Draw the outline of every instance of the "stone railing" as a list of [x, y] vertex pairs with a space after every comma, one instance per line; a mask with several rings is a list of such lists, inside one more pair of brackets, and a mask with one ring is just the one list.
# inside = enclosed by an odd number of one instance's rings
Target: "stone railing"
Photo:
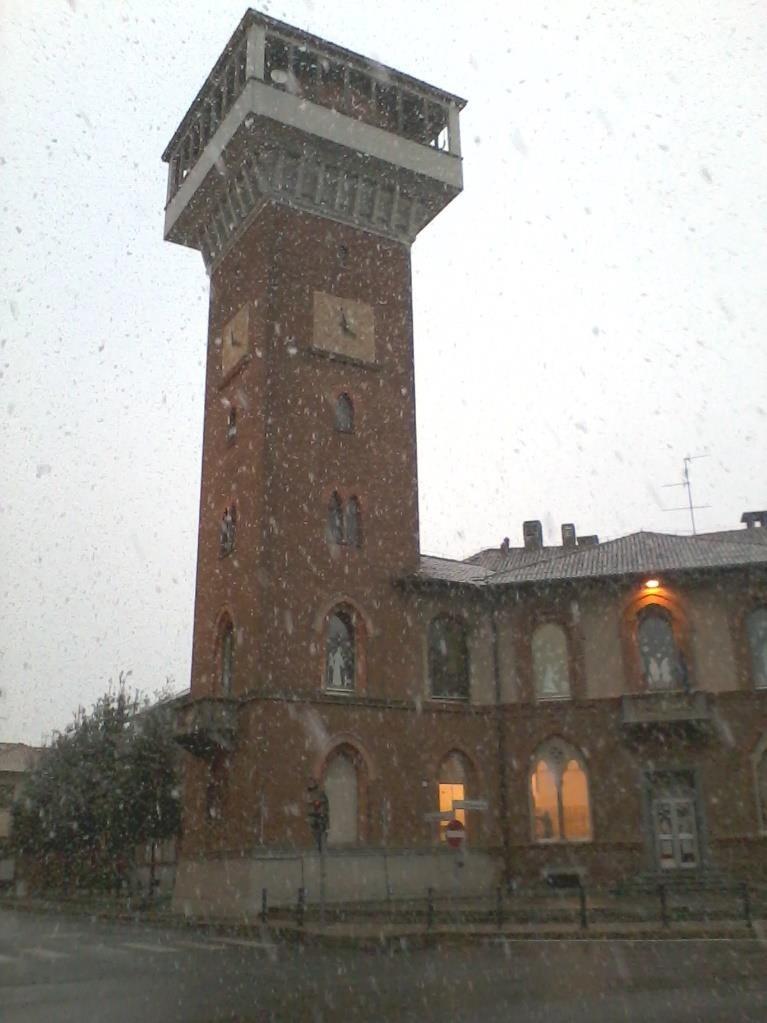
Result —
[[265, 32], [252, 25], [222, 55], [186, 117], [168, 156], [169, 167], [167, 203], [174, 197], [250, 79], [295, 96], [300, 101], [313, 103], [429, 147], [460, 155], [457, 107], [386, 76], [372, 74], [362, 65], [349, 63], [272, 32]]
[[623, 696], [621, 702], [621, 723], [625, 726], [643, 726], [708, 725], [711, 721], [711, 708], [709, 694], [702, 691], [689, 692], [685, 691], [664, 691], [627, 695]]
[[183, 747], [196, 756], [210, 758], [220, 751], [230, 751], [233, 747], [237, 730], [237, 701], [229, 698], [204, 697], [200, 699], [192, 700], [178, 708], [174, 729], [174, 739]]

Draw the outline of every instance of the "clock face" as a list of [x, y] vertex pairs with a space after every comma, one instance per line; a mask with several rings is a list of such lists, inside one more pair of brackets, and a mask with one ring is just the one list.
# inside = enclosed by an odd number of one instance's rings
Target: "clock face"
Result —
[[317, 290], [314, 294], [314, 309], [313, 344], [315, 348], [362, 361], [375, 362], [374, 314], [372, 307], [361, 301], [340, 298]]
[[223, 376], [227, 376], [238, 365], [248, 352], [249, 348], [248, 341], [248, 305], [246, 304], [230, 319], [223, 329], [220, 340], [221, 358], [221, 371]]

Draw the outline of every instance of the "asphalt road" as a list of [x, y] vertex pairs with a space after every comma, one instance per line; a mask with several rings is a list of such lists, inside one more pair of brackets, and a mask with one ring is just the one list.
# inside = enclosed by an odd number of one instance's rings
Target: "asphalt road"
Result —
[[569, 941], [522, 941], [378, 954], [316, 948], [275, 947], [271, 942], [221, 936], [207, 931], [162, 929], [129, 924], [96, 922], [89, 919], [0, 911], [0, 1022], [5, 1023], [92, 1023], [210, 1023], [223, 1020], [270, 1021], [442, 1021], [449, 1023], [503, 1023], [651, 1021], [655, 1023], [763, 1023], [767, 1018], [767, 943], [757, 940]]

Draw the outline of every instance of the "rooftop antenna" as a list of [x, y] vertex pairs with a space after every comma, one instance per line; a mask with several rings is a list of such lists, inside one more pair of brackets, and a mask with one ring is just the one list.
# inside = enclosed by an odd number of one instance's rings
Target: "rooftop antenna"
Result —
[[694, 511], [709, 508], [711, 505], [697, 505], [693, 504], [692, 487], [690, 476], [690, 465], [691, 461], [704, 458], [709, 457], [709, 453], [690, 456], [685, 456], [683, 460], [683, 477], [682, 481], [676, 483], [664, 484], [663, 488], [682, 487], [686, 489], [688, 502], [686, 507], [680, 507], [668, 509], [664, 509], [664, 511], [689, 511], [692, 529], [692, 535], [696, 535], [696, 527]]

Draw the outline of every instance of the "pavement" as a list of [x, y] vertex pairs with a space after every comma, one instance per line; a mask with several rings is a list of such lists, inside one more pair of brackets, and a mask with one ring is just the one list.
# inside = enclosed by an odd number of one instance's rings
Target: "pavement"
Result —
[[177, 1023], [304, 1021], [417, 1021], [548, 1023], [592, 1023], [625, 1019], [669, 1023], [763, 1023], [767, 1015], [767, 942], [759, 937], [586, 938], [554, 940], [539, 935], [536, 941], [495, 934], [477, 935], [471, 944], [420, 947], [406, 940], [378, 950], [275, 942], [270, 931], [235, 934], [205, 929], [58, 914], [0, 909], [0, 1020], [4, 1023]]

